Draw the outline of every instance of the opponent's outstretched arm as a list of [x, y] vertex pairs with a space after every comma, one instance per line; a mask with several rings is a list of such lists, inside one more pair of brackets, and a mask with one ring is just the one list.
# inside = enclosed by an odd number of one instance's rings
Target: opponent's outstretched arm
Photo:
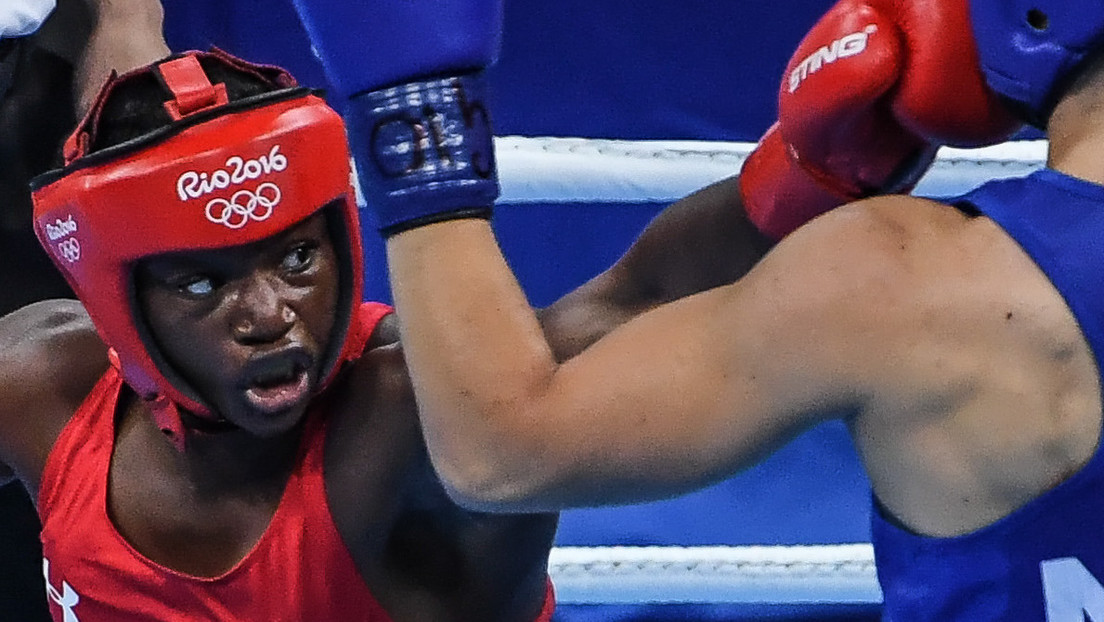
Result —
[[475, 220], [421, 227], [390, 238], [388, 249], [404, 341], [428, 444], [438, 472], [460, 502], [487, 511], [526, 511], [658, 499], [708, 484], [749, 465], [825, 415], [861, 408], [868, 367], [889, 366], [869, 355], [849, 356], [872, 344], [854, 335], [873, 336], [854, 311], [870, 307], [877, 274], [856, 274], [846, 260], [826, 262], [822, 256], [835, 243], [826, 236], [797, 235], [784, 241], [741, 281], [664, 305], [626, 323], [571, 360], [557, 364], [527, 301], [495, 247], [490, 227]]

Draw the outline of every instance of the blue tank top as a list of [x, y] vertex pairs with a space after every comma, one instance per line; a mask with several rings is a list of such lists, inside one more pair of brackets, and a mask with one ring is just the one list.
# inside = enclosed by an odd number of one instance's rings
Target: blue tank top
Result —
[[[1043, 622], [1104, 622], [1104, 454], [1099, 446], [1087, 465], [1069, 479], [991, 525], [960, 537], [938, 538], [921, 536], [896, 526], [874, 503], [872, 538], [884, 602], [883, 617], [888, 622], [986, 622], [990, 621]], [[1001, 226], [1033, 258], [1064, 298], [1073, 313], [1099, 365], [1104, 356], [1104, 188], [1045, 168], [1025, 178], [994, 181], [947, 203], [972, 205]]]

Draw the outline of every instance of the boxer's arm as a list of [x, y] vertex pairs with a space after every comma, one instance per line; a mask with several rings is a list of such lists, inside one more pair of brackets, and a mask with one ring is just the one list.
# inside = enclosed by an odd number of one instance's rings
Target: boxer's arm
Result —
[[748, 219], [741, 202], [737, 178], [733, 177], [704, 188], [673, 204], [660, 213], [613, 266], [538, 313], [547, 337], [559, 361], [567, 359], [629, 319], [666, 302], [735, 281], [746, 273], [773, 244]]
[[37, 487], [48, 453], [66, 423], [108, 366], [106, 351], [82, 306], [74, 300], [52, 300], [33, 304], [0, 318], [0, 462], [5, 466], [0, 473], [14, 472], [32, 489]]
[[[489, 225], [475, 221], [443, 223], [410, 230], [388, 240], [388, 257], [408, 365], [412, 375], [428, 447], [437, 469], [459, 503], [489, 511], [541, 511], [579, 506], [641, 502], [683, 493], [719, 480], [755, 463], [798, 433], [829, 416], [860, 410], [883, 387], [898, 385], [884, 377], [900, 367], [886, 357], [906, 346], [894, 341], [894, 328], [915, 324], [893, 316], [917, 307], [906, 294], [916, 288], [893, 263], [901, 248], [882, 230], [846, 211], [800, 230], [781, 242], [739, 281], [664, 305], [631, 320], [565, 363], [558, 364], [524, 295], [497, 248]], [[898, 196], [877, 201], [918, 201]]]
[[78, 119], [83, 116], [112, 70], [123, 73], [167, 56], [170, 52], [163, 34], [164, 11], [160, 0], [81, 0], [87, 5], [92, 17], [92, 30], [75, 66], [76, 70], [74, 89], [75, 101]]

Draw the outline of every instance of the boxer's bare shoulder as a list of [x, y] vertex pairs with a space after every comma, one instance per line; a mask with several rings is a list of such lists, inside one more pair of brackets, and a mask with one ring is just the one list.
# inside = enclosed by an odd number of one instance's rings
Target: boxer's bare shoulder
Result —
[[[82, 305], [72, 300], [50, 300], [33, 304], [0, 318], [0, 461], [25, 477], [36, 481], [49, 449], [69, 418], [108, 366], [106, 351]], [[0, 466], [0, 480], [4, 470]]]

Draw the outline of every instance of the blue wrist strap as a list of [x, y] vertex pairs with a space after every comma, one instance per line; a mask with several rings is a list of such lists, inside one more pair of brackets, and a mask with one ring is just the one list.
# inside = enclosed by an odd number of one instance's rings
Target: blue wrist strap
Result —
[[485, 86], [482, 74], [477, 74], [418, 81], [356, 95], [349, 100], [346, 119], [360, 186], [368, 207], [378, 215], [381, 234], [387, 236], [430, 223], [459, 218], [489, 218], [493, 204], [499, 193], [490, 119], [484, 103]]

